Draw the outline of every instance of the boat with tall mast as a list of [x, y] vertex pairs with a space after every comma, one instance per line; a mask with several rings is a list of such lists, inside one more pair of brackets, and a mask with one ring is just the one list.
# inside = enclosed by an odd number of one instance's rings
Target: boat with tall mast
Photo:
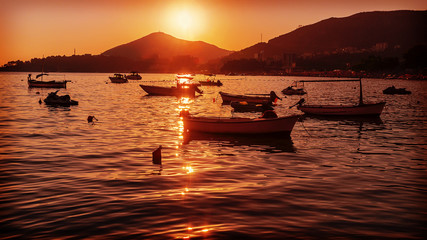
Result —
[[359, 89], [360, 91], [358, 104], [352, 105], [314, 105], [304, 104], [304, 99], [301, 99], [297, 104], [298, 109], [306, 114], [314, 115], [333, 116], [379, 116], [382, 112], [386, 102], [370, 103], [364, 103], [363, 98], [362, 79], [352, 80], [344, 79], [342, 80], [305, 80], [299, 81], [305, 83], [314, 83], [337, 82], [359, 82]]
[[[45, 81], [43, 80], [43, 76], [49, 76], [47, 75], [49, 74], [41, 72], [43, 73], [36, 75], [36, 79], [32, 79], [31, 74], [28, 74], [28, 80], [27, 78], [29, 88], [66, 88], [66, 86], [67, 82], [71, 82], [68, 80], [59, 81], [55, 80]], [[37, 79], [41, 78], [40, 79], [40, 80]]]

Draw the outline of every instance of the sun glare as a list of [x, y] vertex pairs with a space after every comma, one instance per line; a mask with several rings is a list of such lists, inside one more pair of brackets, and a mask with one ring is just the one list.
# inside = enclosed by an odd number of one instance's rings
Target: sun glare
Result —
[[200, 9], [196, 5], [192, 5], [186, 4], [188, 5], [177, 5], [171, 6], [167, 12], [167, 17], [166, 32], [167, 32], [177, 37], [183, 38], [187, 40], [196, 40], [201, 33], [203, 22], [203, 15]]

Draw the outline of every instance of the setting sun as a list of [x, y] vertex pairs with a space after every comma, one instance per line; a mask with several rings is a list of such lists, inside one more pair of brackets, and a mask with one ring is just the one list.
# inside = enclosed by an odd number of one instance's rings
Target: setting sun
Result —
[[175, 5], [170, 7], [166, 14], [167, 23], [166, 24], [167, 32], [171, 32], [174, 35], [178, 37], [183, 38], [187, 40], [196, 40], [198, 35], [200, 35], [203, 28], [204, 22], [204, 18], [202, 12], [202, 10], [195, 5]]

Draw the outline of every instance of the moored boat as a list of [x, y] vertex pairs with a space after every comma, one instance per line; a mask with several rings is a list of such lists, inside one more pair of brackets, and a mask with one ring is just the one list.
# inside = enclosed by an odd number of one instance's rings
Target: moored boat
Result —
[[381, 113], [385, 105], [385, 102], [381, 102], [379, 103], [366, 104], [348, 105], [303, 105], [296, 107], [301, 111], [307, 114], [318, 115], [341, 116], [379, 116]]
[[208, 80], [204, 81], [200, 81], [198, 82], [202, 85], [200, 86], [222, 86], [223, 84], [220, 80], [210, 81], [211, 80]]
[[275, 93], [274, 91], [271, 91], [270, 94], [260, 94], [242, 95], [226, 93], [221, 91], [218, 93], [220, 94], [223, 101], [223, 104], [229, 104], [232, 102], [240, 102], [257, 103], [261, 103], [259, 104], [266, 103], [270, 103], [274, 102], [276, 98], [280, 99]]
[[202, 86], [221, 86], [224, 84], [219, 80], [215, 80], [215, 74], [209, 74], [205, 75], [207, 76], [206, 80], [199, 81], [199, 82], [201, 85]]
[[268, 118], [264, 117], [256, 118], [229, 118], [207, 117], [196, 117], [190, 116], [188, 112], [184, 111], [181, 116], [183, 117], [184, 131], [189, 131], [210, 133], [217, 134], [269, 134], [280, 133], [288, 136], [292, 131], [294, 126], [300, 115], [295, 115], [283, 117], [277, 117]]
[[409, 91], [404, 88], [397, 88], [394, 86], [390, 86], [392, 87], [389, 87], [383, 90], [383, 94], [389, 94], [393, 95], [395, 94], [402, 95], [411, 94], [411, 91]]
[[234, 110], [236, 112], [264, 112], [268, 110], [274, 110], [272, 104], [266, 103], [257, 103], [239, 102], [231, 102], [230, 105]]
[[128, 80], [125, 75], [116, 73], [116, 74], [113, 75], [113, 77], [109, 77], [110, 81], [113, 83], [127, 83], [128, 81]]
[[65, 95], [61, 96], [57, 95], [57, 92], [60, 90], [57, 90], [57, 91], [49, 93], [47, 97], [44, 100], [45, 104], [53, 106], [63, 106], [67, 107], [73, 105], [78, 105], [78, 101], [72, 100], [71, 99], [69, 95]]
[[131, 74], [127, 75], [126, 76], [127, 79], [134, 80], [141, 80], [142, 78], [139, 74], [138, 72], [131, 72]]
[[193, 85], [179, 85], [170, 87], [152, 86], [140, 84], [140, 87], [146, 92], [150, 95], [161, 96], [166, 96], [189, 97], [193, 97], [195, 96], [195, 92], [202, 93], [202, 92], [197, 86]]
[[146, 85], [140, 84], [140, 87], [146, 92], [150, 95], [163, 96], [167, 96], [188, 97], [195, 97], [195, 93], [203, 93], [203, 91], [198, 88], [198, 84], [192, 83], [191, 80], [192, 79], [191, 75], [177, 75], [176, 82], [176, 86], [167, 87]]
[[303, 82], [341, 82], [358, 81], [360, 85], [359, 103], [354, 105], [312, 105], [304, 104], [304, 99], [302, 99], [296, 104], [298, 109], [306, 114], [318, 115], [331, 116], [379, 116], [382, 112], [386, 102], [370, 103], [364, 103], [363, 100], [362, 82], [360, 78], [357, 80], [314, 80], [300, 81]]
[[282, 93], [285, 95], [303, 95], [307, 93], [303, 90], [305, 89], [300, 88], [296, 88], [292, 86], [290, 86], [282, 90]]
[[40, 77], [43, 78], [43, 76], [47, 76], [49, 74], [43, 73], [42, 74], [38, 74], [35, 79], [31, 79], [31, 74], [28, 75], [28, 84], [29, 88], [66, 88], [67, 81], [68, 83], [69, 81], [67, 80], [59, 81], [53, 80], [49, 81], [37, 80], [35, 80]]

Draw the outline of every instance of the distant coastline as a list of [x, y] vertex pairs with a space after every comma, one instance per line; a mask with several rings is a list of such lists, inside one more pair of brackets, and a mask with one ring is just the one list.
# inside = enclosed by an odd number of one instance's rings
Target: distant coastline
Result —
[[311, 25], [301, 27], [291, 32], [272, 39], [265, 43], [261, 42], [237, 52], [229, 51], [201, 41], [186, 41], [161, 32], [152, 33], [139, 39], [110, 49], [99, 55], [50, 56], [45, 58], [34, 58], [29, 61], [11, 61], [0, 67], [0, 71], [35, 72], [126, 72], [175, 73], [179, 72], [202, 73], [260, 75], [326, 76], [331, 77], [365, 77], [411, 79], [426, 79], [427, 71], [427, 34], [426, 30], [427, 11], [391, 11], [389, 12], [365, 12], [342, 18], [330, 18]]

